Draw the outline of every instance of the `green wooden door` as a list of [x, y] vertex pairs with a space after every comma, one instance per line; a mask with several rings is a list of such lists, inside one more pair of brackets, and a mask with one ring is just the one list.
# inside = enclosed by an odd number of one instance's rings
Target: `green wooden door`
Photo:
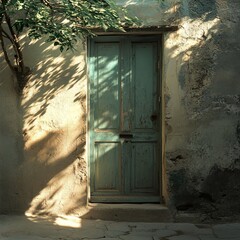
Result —
[[91, 41], [89, 62], [90, 70], [90, 150], [90, 179], [91, 201], [96, 202], [160, 202], [160, 165], [161, 167], [160, 156], [161, 147], [160, 138], [160, 95], [159, 72], [159, 48], [160, 43], [159, 38], [154, 37], [98, 37]]

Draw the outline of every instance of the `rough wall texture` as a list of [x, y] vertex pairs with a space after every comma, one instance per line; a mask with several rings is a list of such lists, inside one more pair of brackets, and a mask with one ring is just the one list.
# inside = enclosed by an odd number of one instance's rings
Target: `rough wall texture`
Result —
[[240, 213], [240, 207], [237, 200], [240, 196], [240, 180], [239, 169], [240, 143], [239, 139], [240, 125], [239, 119], [240, 107], [240, 86], [239, 82], [240, 66], [240, 37], [238, 33], [240, 29], [240, 2], [236, 0], [225, 1], [221, 0], [215, 0], [151, 1], [131, 1], [124, 1], [130, 11], [143, 19], [146, 25], [179, 25], [179, 31], [165, 35], [163, 62], [164, 129], [165, 151], [165, 174], [166, 188], [165, 197], [170, 206], [179, 210], [188, 210], [199, 211], [206, 214], [202, 218], [229, 216]]
[[[240, 66], [239, 62], [240, 56], [240, 41], [238, 32], [240, 28], [240, 2], [233, 1], [188, 1], [188, 10], [182, 11], [188, 16], [183, 16], [179, 31], [166, 37], [166, 53], [172, 57], [170, 61], [165, 63], [166, 85], [166, 123], [167, 127], [166, 138], [166, 151], [167, 169], [171, 201], [177, 209], [200, 209], [210, 217], [230, 216], [240, 210], [236, 200], [240, 194], [239, 157], [240, 153], [239, 134], [239, 113], [240, 101], [239, 94], [240, 90], [239, 81]], [[168, 77], [171, 73], [176, 75], [175, 81]]]
[[[171, 0], [165, 1], [151, 0], [131, 0], [125, 1], [119, 0], [118, 3], [126, 6], [133, 15], [137, 15], [147, 25], [179, 25], [179, 31], [164, 34], [163, 69], [163, 111], [165, 151], [164, 158], [164, 198], [172, 209], [200, 211], [211, 217], [229, 216], [240, 211], [238, 200], [240, 196], [240, 93], [239, 77], [240, 73], [240, 2], [236, 0]], [[86, 158], [85, 149], [86, 79], [85, 60], [86, 52], [81, 45], [77, 53], [64, 56], [42, 43], [32, 44], [26, 43], [25, 47], [29, 65], [33, 72], [33, 77], [24, 94], [22, 102], [18, 102], [14, 92], [9, 73], [1, 60], [0, 97], [0, 159], [1, 175], [0, 208], [1, 212], [25, 211], [29, 213], [46, 213], [53, 214], [77, 212], [86, 203]]]
[[74, 54], [70, 52], [62, 55], [58, 49], [54, 49], [43, 42], [29, 42], [27, 39], [24, 43], [24, 54], [26, 61], [32, 72], [32, 77], [21, 98], [16, 95], [11, 75], [6, 68], [1, 76], [0, 110], [1, 114], [0, 123], [0, 135], [1, 191], [1, 213], [18, 212], [25, 212], [29, 214], [61, 214], [74, 212], [86, 204], [87, 197], [86, 184], [87, 168], [85, 159], [86, 109], [86, 88], [85, 51], [82, 45], [77, 46], [78, 51]]

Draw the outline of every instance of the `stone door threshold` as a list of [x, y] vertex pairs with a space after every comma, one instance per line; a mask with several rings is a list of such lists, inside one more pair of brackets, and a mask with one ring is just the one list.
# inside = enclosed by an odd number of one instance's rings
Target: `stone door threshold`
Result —
[[88, 213], [84, 215], [84, 218], [89, 219], [97, 219], [113, 221], [120, 221], [141, 222], [172, 222], [173, 219], [169, 210], [165, 205], [161, 204], [118, 204], [92, 203], [88, 203]]

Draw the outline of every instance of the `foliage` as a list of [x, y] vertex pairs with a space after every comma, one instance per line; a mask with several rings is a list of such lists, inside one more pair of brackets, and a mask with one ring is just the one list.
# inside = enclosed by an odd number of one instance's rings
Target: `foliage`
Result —
[[[118, 7], [110, 0], [0, 0], [0, 40], [6, 62], [14, 73], [19, 81], [26, 81], [28, 70], [24, 64], [24, 61], [22, 53], [22, 48], [19, 41], [20, 35], [27, 31], [29, 38], [38, 39], [45, 36], [49, 42], [53, 42], [54, 46], [59, 46], [61, 51], [74, 48], [75, 43], [80, 39], [93, 34], [93, 28], [100, 28], [106, 31], [110, 29], [124, 31], [124, 27], [136, 23], [137, 20], [127, 17], [126, 12], [123, 8]], [[11, 43], [15, 58], [13, 61], [10, 57], [9, 50], [6, 46], [6, 39]], [[23, 86], [19, 86], [22, 88], [25, 84], [23, 82]]]

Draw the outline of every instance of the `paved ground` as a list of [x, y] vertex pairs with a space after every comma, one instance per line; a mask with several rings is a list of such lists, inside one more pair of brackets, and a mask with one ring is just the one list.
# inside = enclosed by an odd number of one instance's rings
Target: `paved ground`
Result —
[[49, 219], [41, 219], [22, 216], [2, 216], [0, 218], [0, 239], [3, 240], [70, 240], [89, 240], [93, 239], [104, 240], [180, 240], [215, 240], [219, 239], [226, 240], [240, 240], [240, 223], [211, 225], [182, 223], [144, 223], [122, 222], [115, 222], [96, 220], [85, 220], [74, 217], [61, 217]]

